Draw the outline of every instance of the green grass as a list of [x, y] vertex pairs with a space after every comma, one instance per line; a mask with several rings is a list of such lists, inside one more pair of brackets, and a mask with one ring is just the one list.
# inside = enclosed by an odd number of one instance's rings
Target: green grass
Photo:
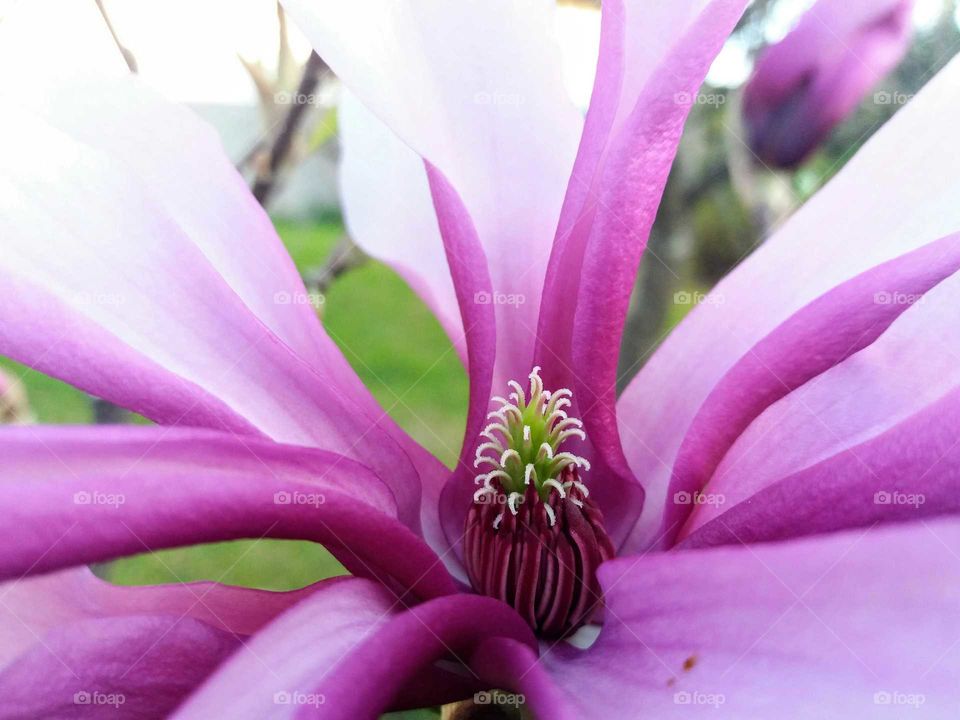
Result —
[[[337, 280], [330, 289], [323, 307], [323, 320], [328, 331], [371, 392], [398, 423], [449, 466], [455, 461], [463, 433], [468, 389], [465, 373], [442, 329], [425, 306], [390, 268], [372, 261]], [[343, 568], [321, 547], [312, 543], [272, 540], [227, 542], [151, 553], [128, 558], [98, 568], [99, 573], [114, 582], [133, 585], [202, 580], [278, 590], [298, 588], [322, 578], [344, 573]], [[23, 381], [39, 423], [92, 423], [90, 399], [83, 393], [63, 383], [2, 358], [0, 365]], [[337, 220], [305, 224], [277, 223], [279, 231], [301, 273], [320, 266], [344, 231]]]

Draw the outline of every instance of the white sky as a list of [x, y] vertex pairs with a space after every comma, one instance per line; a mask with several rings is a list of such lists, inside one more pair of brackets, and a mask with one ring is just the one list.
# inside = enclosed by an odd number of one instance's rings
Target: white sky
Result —
[[[137, 58], [142, 76], [171, 98], [186, 102], [252, 103], [256, 100], [252, 84], [236, 55], [275, 67], [277, 47], [277, 20], [274, 0], [106, 0], [106, 5], [118, 33]], [[93, 0], [0, 0], [0, 72], [52, 72], [81, 56], [85, 64], [117, 65], [120, 58], [104, 27]], [[567, 52], [565, 67], [571, 92], [580, 104], [585, 104], [592, 81], [592, 59], [596, 57], [600, 19], [595, 11], [565, 7], [557, 23]], [[750, 71], [744, 48], [729, 42], [710, 72], [709, 81], [722, 85], [740, 85]], [[771, 42], [783, 36], [813, 0], [781, 0], [766, 32]], [[942, 9], [942, 0], [916, 0], [915, 21], [919, 28], [930, 26]], [[296, 55], [305, 58], [310, 46], [292, 25], [289, 36]]]

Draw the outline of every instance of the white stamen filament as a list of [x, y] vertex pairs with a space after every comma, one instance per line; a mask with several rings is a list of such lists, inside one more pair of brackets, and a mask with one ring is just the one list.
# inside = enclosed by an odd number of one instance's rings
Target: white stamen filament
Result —
[[524, 481], [525, 485], [530, 485], [532, 476], [535, 476], [535, 466], [532, 464], [527, 464], [525, 470], [525, 477]]
[[557, 437], [557, 442], [559, 443], [565, 440], [570, 437], [580, 437], [581, 440], [586, 440], [586, 435], [584, 431], [578, 428], [571, 428], [560, 433]]
[[520, 405], [526, 405], [525, 395], [523, 390], [519, 383], [513, 379], [508, 382], [508, 386], [514, 389], [515, 393], [511, 393], [510, 397], [516, 396], [517, 404]]
[[566, 493], [562, 485], [557, 480], [553, 479], [549, 479], [543, 482], [544, 487], [545, 486], [549, 485], [555, 488], [559, 493], [561, 498], [566, 498]]
[[510, 510], [513, 515], [518, 515], [517, 503], [522, 503], [523, 499], [522, 495], [517, 492], [513, 492], [509, 495], [507, 503]]
[[556, 522], [556, 517], [555, 513], [553, 509], [550, 505], [545, 504], [544, 508], [549, 518], [550, 524], [551, 527], [555, 526]]
[[522, 459], [519, 453], [513, 448], [509, 448], [502, 453], [500, 460], [500, 464], [506, 468], [508, 461], [512, 459], [516, 460], [517, 464], [522, 466]]
[[589, 491], [586, 485], [581, 482], [577, 481], [568, 481], [564, 483], [564, 488], [569, 490], [572, 487], [574, 487], [582, 493], [585, 497], [589, 497]]

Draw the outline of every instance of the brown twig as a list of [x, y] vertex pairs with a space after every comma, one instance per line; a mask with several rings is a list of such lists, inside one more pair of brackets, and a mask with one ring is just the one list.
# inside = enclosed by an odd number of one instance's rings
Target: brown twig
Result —
[[130, 72], [134, 74], [138, 73], [138, 66], [135, 57], [131, 51], [122, 44], [109, 17], [102, 0], [95, 0], [97, 6], [110, 33]]
[[313, 292], [324, 293], [328, 290], [333, 281], [347, 272], [364, 264], [369, 258], [359, 247], [355, 245], [348, 235], [344, 234], [339, 240], [326, 261], [321, 267], [306, 273], [305, 282], [308, 289]]
[[295, 95], [291, 99], [290, 108], [269, 151], [269, 159], [254, 183], [252, 193], [262, 205], [266, 206], [274, 190], [278, 172], [290, 154], [298, 130], [310, 105], [307, 101], [316, 91], [323, 74], [327, 66], [317, 53], [312, 52], [307, 62]]

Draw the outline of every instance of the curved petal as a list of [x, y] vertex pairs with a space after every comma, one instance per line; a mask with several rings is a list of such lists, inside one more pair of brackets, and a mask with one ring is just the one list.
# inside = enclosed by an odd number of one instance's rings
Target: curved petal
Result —
[[339, 104], [338, 126], [342, 152], [339, 169], [340, 190], [346, 225], [351, 237], [368, 253], [389, 263], [430, 308], [451, 340], [465, 366], [467, 362], [466, 343], [450, 269], [446, 259], [423, 160], [350, 92], [344, 88]]
[[482, 430], [490, 400], [497, 339], [494, 313], [490, 304], [481, 301], [484, 295], [490, 296], [491, 284], [487, 262], [469, 213], [455, 190], [439, 170], [427, 163], [427, 173], [448, 263], [456, 290], [467, 345], [470, 385], [468, 414], [463, 443], [457, 467], [443, 487], [437, 507], [447, 542], [461, 556], [465, 517], [472, 501], [474, 468], [472, 459], [479, 434]]
[[19, 538], [0, 552], [0, 576], [8, 578], [109, 559], [146, 550], [231, 539], [269, 537], [311, 540], [325, 544], [351, 569], [381, 580], [401, 592], [427, 597], [453, 592], [454, 584], [434, 552], [414, 533], [395, 519], [396, 506], [388, 489], [367, 469], [341, 456], [216, 433], [152, 427], [82, 428], [23, 428], [0, 432], [0, 473], [7, 481], [0, 484], [0, 523], [4, 535]]
[[[275, 621], [224, 666], [174, 717], [179, 718], [204, 718], [226, 714], [234, 718], [292, 717], [313, 712], [331, 718], [372, 717], [395, 705], [407, 681], [443, 657], [464, 661], [485, 638], [499, 636], [520, 640], [528, 649], [536, 646], [530, 630], [509, 607], [492, 599], [466, 594], [430, 601], [404, 613], [384, 590], [366, 581], [349, 579], [311, 597]], [[450, 689], [462, 690], [478, 679], [467, 672], [466, 682], [451, 680], [445, 692], [447, 701], [455, 698]], [[274, 672], [263, 673], [263, 662]]]
[[[440, 3], [417, 0], [378, 0], [361, 5], [347, 0], [318, 3], [307, 0], [286, 0], [283, 5], [345, 85], [414, 152], [441, 170], [463, 199], [489, 259], [494, 295], [504, 301], [494, 304], [498, 322], [497, 384], [529, 373], [543, 278], [567, 179], [573, 162], [583, 121], [564, 88], [560, 55], [554, 37], [553, 0], [495, 0]], [[355, 187], [364, 197], [344, 196], [347, 219], [353, 229], [365, 228], [365, 219], [354, 217], [387, 189], [399, 151], [390, 153], [385, 177], [375, 178], [376, 169], [352, 166], [344, 171], [346, 177], [365, 175], [373, 184], [345, 184], [345, 190]], [[379, 232], [356, 240], [389, 262], [402, 263], [409, 258], [408, 250], [397, 251]], [[413, 173], [403, 194], [419, 207], [424, 205], [422, 172], [407, 160], [406, 167]], [[365, 138], [345, 127], [345, 142], [357, 141], [346, 149], [345, 162], [358, 161], [370, 154], [361, 147]], [[449, 283], [430, 272], [420, 278], [440, 300], [450, 301]], [[432, 240], [399, 238], [400, 242], [431, 244], [433, 254], [439, 258], [440, 245], [431, 229]], [[400, 270], [405, 277], [419, 268]]]
[[66, 112], [26, 109], [22, 97], [6, 105], [0, 167], [0, 224], [5, 240], [0, 273], [7, 294], [0, 306], [0, 352], [165, 424], [206, 426], [334, 450], [373, 465], [396, 493], [402, 519], [415, 529], [419, 525], [419, 484], [408, 454], [424, 454], [390, 422], [319, 327], [302, 286], [268, 220], [224, 156], [212, 131], [183, 110], [160, 100], [132, 77], [111, 81], [82, 81], [64, 95], [83, 94]]
[[[574, 388], [579, 415], [594, 449], [592, 478], [602, 478], [592, 486], [614, 543], [622, 542], [640, 511], [643, 495], [624, 459], [616, 423], [615, 394], [620, 337], [639, 262], [651, 228], [688, 111], [712, 61], [745, 7], [743, 0], [715, 0], [709, 3], [669, 3], [669, 9], [653, 10], [648, 19], [646, 3], [605, 3], [598, 72], [581, 146], [569, 185], [546, 278], [539, 328], [537, 363], [543, 367], [546, 386]], [[644, 55], [638, 69], [629, 65], [636, 55]], [[649, 37], [659, 37], [650, 48], [642, 41]]]
[[193, 619], [165, 616], [133, 616], [120, 619], [82, 621], [47, 634], [41, 642], [0, 672], [0, 694], [3, 698], [0, 718], [164, 718], [239, 645], [234, 636]]
[[960, 668], [960, 527], [952, 520], [836, 534], [784, 543], [653, 554], [610, 561], [599, 570], [607, 605], [605, 624], [596, 643], [586, 651], [566, 649], [546, 659], [549, 669], [575, 688], [581, 718], [628, 717], [797, 718], [908, 717], [920, 706], [919, 718], [953, 718], [960, 696], [955, 679]]
[[0, 668], [37, 643], [51, 630], [80, 621], [132, 616], [165, 614], [196, 619], [216, 629], [235, 635], [252, 635], [283, 611], [319, 588], [321, 583], [295, 591], [275, 592], [203, 582], [156, 586], [124, 587], [114, 585], [97, 577], [86, 566], [38, 576], [33, 576], [0, 584]]
[[[695, 504], [692, 500], [703, 489], [731, 446], [755, 418], [775, 402], [876, 341], [900, 315], [922, 299], [927, 291], [960, 269], [960, 235], [953, 234], [856, 276], [804, 307], [746, 353], [717, 384], [694, 419], [678, 455], [664, 513], [663, 540], [671, 543]], [[737, 467], [710, 484], [710, 494], [729, 492], [743, 499], [746, 487], [758, 488], [749, 472], [744, 476]], [[754, 448], [755, 452], [770, 452], [776, 446], [769, 443], [775, 438], [767, 436]], [[790, 405], [808, 420], [813, 418], [801, 402]], [[934, 318], [930, 317], [927, 332], [937, 334]], [[868, 405], [871, 397], [857, 397], [858, 404]], [[711, 510], [729, 511], [729, 505], [719, 508], [711, 503]], [[902, 367], [903, 373], [915, 372], [915, 368]], [[782, 442], [790, 436], [777, 435]]]
[[768, 407], [734, 443], [705, 488], [708, 497], [722, 496], [723, 504], [697, 505], [681, 535], [696, 544], [776, 538], [954, 511], [960, 506], [960, 471], [956, 427], [960, 409], [960, 329], [954, 319], [960, 291], [960, 274], [955, 274], [921, 297], [900, 295], [914, 303], [873, 343]]
[[960, 140], [948, 119], [960, 112], [960, 58], [952, 62], [876, 134], [833, 180], [788, 221], [781, 230], [717, 286], [711, 302], [701, 303], [666, 340], [622, 395], [617, 408], [631, 470], [643, 480], [649, 499], [626, 550], [649, 546], [660, 530], [660, 517], [678, 448], [697, 412], [718, 381], [753, 346], [801, 308], [854, 275], [960, 229], [960, 208], [955, 201], [960, 181], [954, 160], [960, 152]]

